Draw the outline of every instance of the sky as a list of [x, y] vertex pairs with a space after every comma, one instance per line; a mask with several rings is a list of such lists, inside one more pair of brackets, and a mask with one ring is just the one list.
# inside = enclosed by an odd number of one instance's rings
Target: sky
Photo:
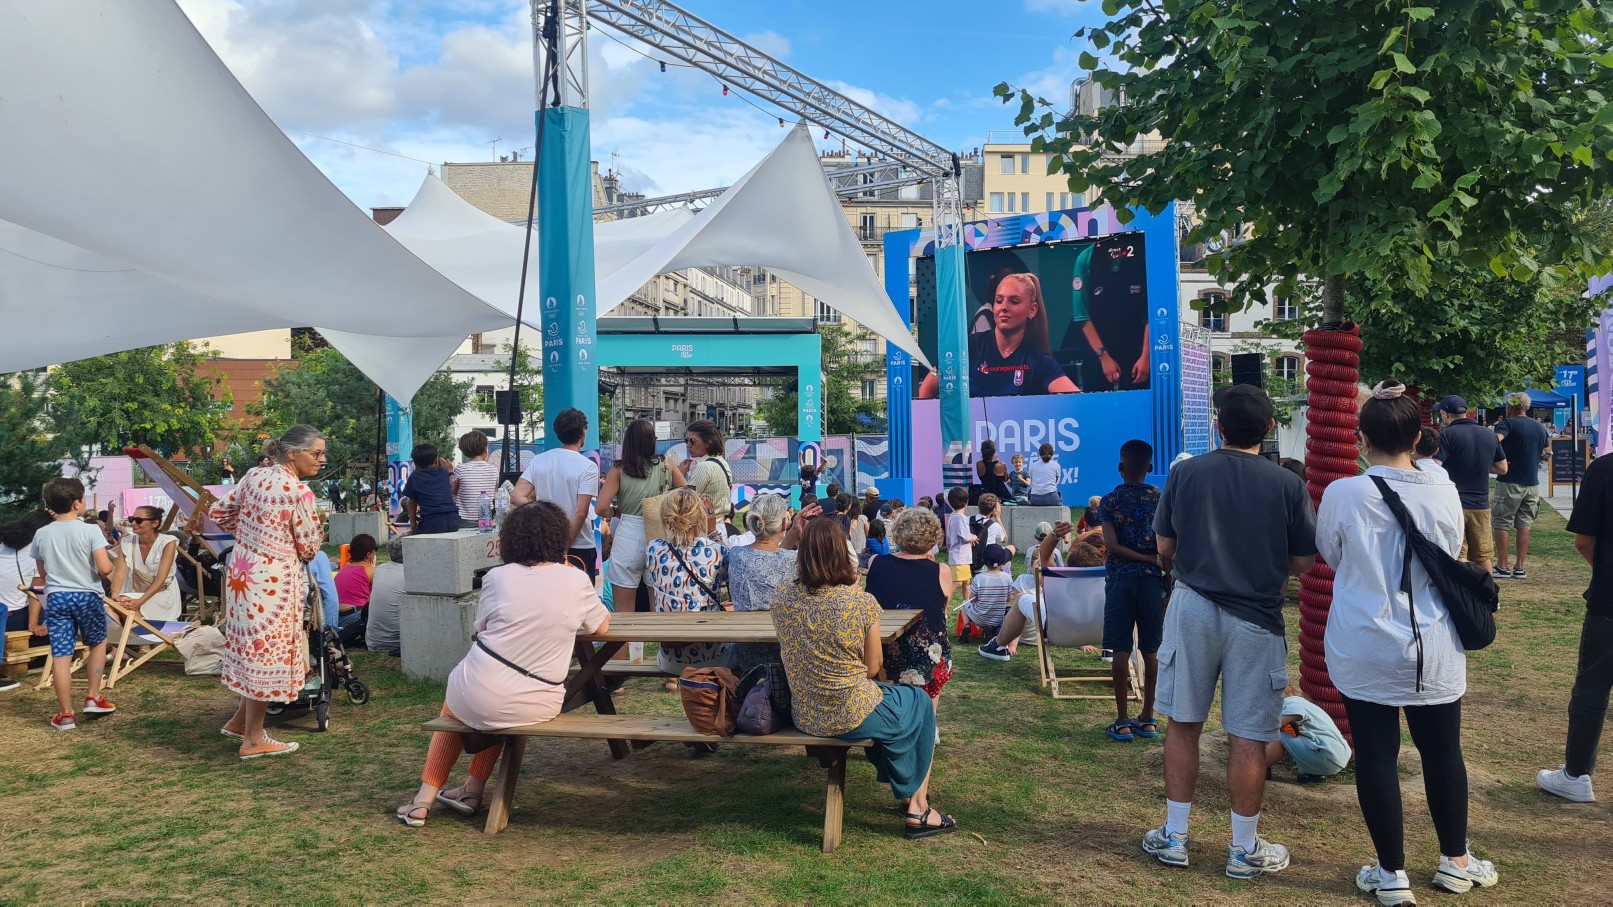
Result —
[[[529, 5], [518, 0], [178, 0], [201, 34], [272, 119], [347, 196], [362, 208], [408, 204], [432, 162], [489, 161], [518, 150], [529, 160], [534, 139], [534, 87]], [[1097, 0], [1002, 0], [987, 16], [979, 4], [950, 0], [879, 2], [834, 0], [680, 0], [681, 7], [943, 146], [962, 151], [980, 146], [991, 130], [1013, 130], [1013, 112], [991, 96], [993, 85], [1005, 80], [1066, 106], [1070, 82], [1078, 76], [1076, 28], [1102, 19]], [[793, 124], [798, 118], [753, 98], [763, 113], [701, 71], [673, 65], [661, 74], [656, 51], [598, 25], [589, 32], [591, 125], [594, 159], [622, 174], [624, 188], [653, 196], [730, 185], [782, 139], [778, 116]]]

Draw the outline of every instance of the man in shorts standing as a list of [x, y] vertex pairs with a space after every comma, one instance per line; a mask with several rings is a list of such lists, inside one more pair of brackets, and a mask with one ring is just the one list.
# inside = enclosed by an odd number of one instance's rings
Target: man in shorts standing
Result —
[[1282, 609], [1288, 577], [1308, 572], [1315, 562], [1315, 513], [1304, 484], [1295, 474], [1259, 455], [1261, 442], [1274, 424], [1272, 401], [1261, 388], [1239, 384], [1225, 392], [1217, 412], [1224, 447], [1174, 465], [1161, 495], [1153, 525], [1162, 568], [1176, 577], [1160, 648], [1156, 711], [1172, 720], [1165, 746], [1166, 823], [1143, 836], [1142, 848], [1169, 866], [1188, 866], [1188, 822], [1199, 769], [1199, 740], [1220, 680], [1222, 719], [1230, 744], [1227, 774], [1233, 836], [1224, 871], [1233, 879], [1250, 879], [1288, 867], [1289, 850], [1257, 835], [1266, 774], [1265, 744], [1279, 740], [1283, 698], [1287, 683], [1287, 649]]
[[[1539, 507], [1539, 477], [1541, 457], [1549, 446], [1550, 440], [1546, 429], [1537, 421], [1527, 416], [1528, 396], [1520, 392], [1509, 395], [1507, 402], [1507, 416], [1495, 427], [1507, 464], [1505, 473], [1498, 475], [1492, 500], [1492, 524], [1497, 556], [1494, 572], [1495, 577], [1527, 578], [1525, 563], [1530, 543], [1531, 528]], [[1515, 527], [1517, 537], [1516, 558], [1509, 567], [1509, 534]]]
[[1432, 408], [1445, 424], [1439, 449], [1434, 457], [1445, 469], [1458, 491], [1464, 518], [1464, 539], [1459, 558], [1475, 564], [1488, 571], [1493, 569], [1494, 543], [1489, 485], [1489, 475], [1505, 476], [1510, 466], [1497, 435], [1468, 416], [1468, 408], [1464, 399], [1455, 395], [1444, 398]]

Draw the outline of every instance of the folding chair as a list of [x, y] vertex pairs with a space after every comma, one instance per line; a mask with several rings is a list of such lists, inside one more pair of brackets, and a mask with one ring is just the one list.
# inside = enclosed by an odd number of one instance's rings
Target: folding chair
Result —
[[[8, 644], [5, 659], [7, 664], [21, 663], [26, 664], [35, 658], [43, 656], [45, 660], [40, 681], [36, 686], [36, 690], [49, 690], [53, 685], [53, 674], [52, 670], [54, 659], [47, 641], [42, 645], [28, 645], [35, 640], [25, 640], [24, 645], [14, 652], [10, 643], [12, 637], [8, 636]], [[75, 673], [84, 666], [88, 651], [82, 644], [76, 644], [70, 665], [70, 674]], [[18, 589], [23, 592], [33, 605], [39, 605], [38, 597], [41, 590], [19, 584]], [[43, 612], [42, 605], [38, 610], [42, 616]]]
[[[103, 598], [109, 618], [121, 617], [121, 628], [115, 632], [109, 627], [109, 651], [103, 688], [110, 690], [120, 680], [157, 655], [170, 650], [178, 652], [177, 642], [202, 625], [199, 621], [148, 621], [137, 612], [125, 608], [113, 599]], [[145, 653], [131, 659], [128, 649], [131, 643], [150, 647]], [[113, 635], [117, 636], [115, 648], [110, 645]]]
[[[1052, 646], [1071, 648], [1102, 645], [1105, 591], [1105, 569], [1101, 567], [1037, 567], [1036, 600], [1039, 669], [1042, 685], [1050, 688], [1054, 699], [1112, 700], [1111, 666], [1107, 664], [1070, 669], [1071, 673], [1059, 674], [1053, 660]], [[1134, 644], [1128, 672], [1130, 698], [1140, 700], [1141, 659]], [[1061, 683], [1081, 689], [1080, 684], [1102, 684], [1101, 693], [1061, 692]]]

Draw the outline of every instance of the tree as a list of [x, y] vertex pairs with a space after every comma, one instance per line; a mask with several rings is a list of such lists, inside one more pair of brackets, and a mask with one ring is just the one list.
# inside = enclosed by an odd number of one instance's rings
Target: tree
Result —
[[[1076, 32], [1113, 63], [1083, 51], [1080, 62], [1099, 84], [1127, 99], [1094, 115], [1055, 115], [1047, 102], [1002, 83], [996, 94], [1015, 98], [1034, 151], [1052, 151], [1050, 171], [1065, 170], [1075, 191], [1093, 188], [1112, 204], [1158, 210], [1175, 200], [1193, 202], [1198, 220], [1189, 242], [1249, 227], [1248, 240], [1209, 260], [1212, 274], [1232, 286], [1231, 307], [1263, 299], [1269, 284], [1290, 295], [1303, 275], [1321, 279], [1323, 318], [1342, 321], [1348, 279], [1362, 276], [1374, 290], [1420, 296], [1475, 267], [1526, 282], [1541, 273], [1548, 285], [1564, 282], [1566, 271], [1589, 272], [1608, 259], [1608, 244], [1575, 222], [1574, 214], [1606, 195], [1613, 152], [1613, 106], [1606, 103], [1613, 11], [1594, 0], [1378, 0], [1346, 4], [1327, 0], [1103, 0], [1109, 23]], [[1133, 157], [1125, 154], [1139, 139], [1162, 138], [1161, 149]]]
[[[882, 419], [885, 411], [885, 400], [861, 400], [861, 381], [872, 375], [881, 374], [882, 370], [862, 360], [851, 332], [843, 325], [821, 324], [818, 331], [821, 345], [822, 373], [820, 409], [824, 434], [843, 434], [869, 430], [868, 420]], [[757, 411], [773, 433], [792, 436], [798, 432], [798, 393], [778, 392], [758, 404]], [[793, 385], [780, 382], [781, 389]]]
[[[274, 437], [299, 422], [315, 426], [327, 436], [327, 478], [355, 475], [362, 477], [384, 468], [384, 449], [377, 450], [378, 431], [384, 436], [384, 414], [380, 409], [380, 390], [334, 347], [303, 348], [294, 350], [293, 361], [264, 383], [262, 399], [251, 407], [250, 414], [258, 418], [260, 431]], [[455, 440], [452, 433], [454, 420], [469, 406], [471, 381], [456, 381], [445, 371], [439, 371], [428, 380], [412, 401], [415, 443], [431, 443], [450, 456]]]
[[231, 405], [231, 395], [220, 376], [203, 373], [203, 366], [213, 356], [208, 349], [183, 341], [69, 362], [53, 370], [48, 385], [48, 401], [59, 431], [58, 444], [75, 450], [94, 444], [112, 452], [128, 445], [146, 445], [165, 455], [210, 451], [217, 439]]
[[0, 457], [0, 520], [11, 520], [39, 507], [41, 490], [44, 483], [60, 474], [60, 445], [51, 439], [48, 429], [46, 385], [36, 374], [24, 373], [0, 374], [0, 437], [5, 438], [5, 456]]
[[[515, 357], [515, 378], [520, 391], [522, 417], [519, 438], [534, 439], [544, 429], [544, 386], [542, 382], [542, 371], [533, 361], [527, 348], [523, 347]], [[476, 400], [476, 408], [483, 415], [493, 419], [497, 416], [495, 399], [480, 399]], [[505, 342], [500, 353], [507, 357], [514, 352], [513, 343]], [[495, 461], [499, 461], [499, 456], [495, 452]]]

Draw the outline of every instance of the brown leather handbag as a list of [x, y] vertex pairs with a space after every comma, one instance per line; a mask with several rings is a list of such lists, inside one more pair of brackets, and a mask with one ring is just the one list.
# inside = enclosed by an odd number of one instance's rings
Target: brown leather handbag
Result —
[[679, 691], [685, 715], [693, 729], [702, 734], [711, 736], [728, 737], [734, 735], [739, 707], [737, 696], [738, 679], [730, 669], [722, 667], [684, 668], [678, 683]]

